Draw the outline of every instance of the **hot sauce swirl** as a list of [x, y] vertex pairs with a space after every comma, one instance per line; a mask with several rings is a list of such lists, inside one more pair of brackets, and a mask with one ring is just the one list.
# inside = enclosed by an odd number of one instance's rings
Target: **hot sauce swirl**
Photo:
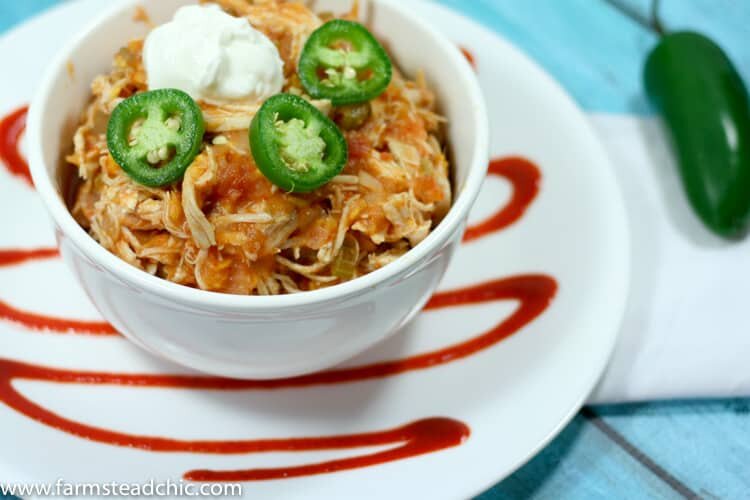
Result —
[[240, 382], [212, 378], [106, 374], [51, 369], [0, 359], [0, 400], [21, 413], [41, 423], [79, 437], [112, 445], [137, 448], [154, 452], [182, 452], [212, 454], [242, 454], [272, 452], [300, 452], [320, 450], [349, 449], [393, 444], [398, 446], [381, 452], [318, 463], [291, 467], [229, 471], [195, 470], [184, 473], [185, 479], [196, 481], [248, 481], [278, 479], [326, 473], [369, 466], [429, 453], [459, 445], [469, 436], [469, 428], [461, 422], [447, 418], [427, 418], [396, 428], [380, 431], [335, 436], [225, 441], [195, 440], [181, 440], [158, 437], [132, 435], [95, 427], [64, 418], [30, 401], [13, 388], [12, 382], [17, 379], [64, 383], [126, 385], [227, 390], [241, 388]]
[[[556, 295], [557, 283], [553, 278], [538, 273], [490, 281], [461, 289], [436, 294], [426, 306], [425, 311], [513, 299], [519, 305], [511, 315], [488, 331], [462, 342], [433, 351], [405, 358], [279, 380], [239, 380], [189, 375], [124, 374], [56, 369], [0, 358], [0, 401], [22, 414], [43, 424], [78, 437], [110, 445], [137, 448], [152, 452], [184, 452], [210, 454], [246, 454], [276, 451], [289, 452], [360, 448], [378, 445], [394, 445], [387, 450], [318, 463], [276, 468], [223, 471], [205, 470], [186, 471], [183, 478], [194, 481], [252, 481], [278, 479], [322, 474], [371, 466], [435, 452], [460, 445], [471, 435], [466, 423], [445, 417], [427, 418], [386, 430], [331, 436], [243, 440], [180, 440], [163, 437], [128, 434], [89, 425], [62, 417], [24, 397], [13, 385], [14, 380], [29, 380], [48, 383], [172, 388], [176, 390], [204, 390], [227, 391], [272, 390], [353, 383], [433, 368], [469, 357], [495, 345], [517, 332], [544, 312]], [[464, 241], [474, 241], [499, 231], [518, 221], [537, 196], [541, 177], [539, 170], [534, 164], [520, 157], [494, 159], [487, 173], [506, 178], [513, 186], [513, 195], [509, 203], [483, 222], [468, 229]], [[20, 310], [0, 301], [0, 319], [17, 322], [31, 329], [86, 334], [114, 335], [114, 329], [105, 323], [61, 319]], [[24, 127], [25, 107], [0, 120], [0, 157], [12, 173], [30, 181], [26, 164], [17, 147]], [[0, 250], [0, 267], [25, 264], [38, 260], [58, 257], [57, 249]]]
[[21, 154], [19, 144], [26, 126], [26, 118], [28, 111], [28, 106], [24, 106], [12, 112], [0, 120], [0, 161], [2, 161], [10, 173], [21, 178], [30, 185], [33, 185], [27, 162]]
[[462, 53], [467, 60], [474, 69], [477, 70], [477, 64], [476, 59], [472, 51], [465, 47], [461, 46], [459, 46], [459, 48]]
[[527, 159], [520, 157], [508, 157], [491, 160], [487, 174], [504, 178], [512, 184], [513, 192], [510, 202], [504, 207], [486, 220], [477, 225], [468, 228], [464, 236], [464, 242], [470, 242], [506, 228], [520, 219], [538, 195], [541, 178], [541, 173], [538, 167]]
[[378, 432], [337, 436], [231, 441], [194, 441], [135, 435], [99, 428], [64, 418], [28, 400], [15, 389], [12, 382], [18, 379], [70, 384], [130, 386], [231, 391], [252, 390], [268, 390], [348, 383], [387, 377], [450, 363], [487, 349], [508, 337], [540, 315], [548, 307], [558, 287], [553, 279], [542, 275], [529, 275], [494, 281], [456, 291], [439, 293], [428, 303], [427, 310], [505, 300], [519, 300], [519, 306], [513, 314], [490, 330], [469, 340], [438, 350], [401, 359], [279, 380], [238, 380], [199, 376], [122, 374], [54, 369], [0, 359], [0, 401], [30, 418], [49, 426], [79, 437], [111, 445], [139, 448], [155, 452], [184, 452], [222, 454], [258, 453], [272, 451], [296, 452], [350, 448], [399, 443], [398, 447], [377, 453], [321, 463], [285, 468], [226, 471], [187, 471], [184, 478], [197, 481], [246, 481], [283, 478], [353, 469], [425, 454], [461, 444], [470, 435], [466, 424], [447, 418], [439, 417], [420, 420], [395, 429]]
[[[116, 335], [117, 333], [112, 326], [105, 322], [66, 319], [27, 311], [17, 308], [4, 301], [0, 300], [0, 319], [17, 323], [29, 329], [49, 332], [83, 334], [88, 335]], [[59, 256], [58, 250], [53, 248], [42, 248], [29, 250], [13, 249], [0, 250], [0, 268], [22, 264], [33, 261], [54, 258]]]

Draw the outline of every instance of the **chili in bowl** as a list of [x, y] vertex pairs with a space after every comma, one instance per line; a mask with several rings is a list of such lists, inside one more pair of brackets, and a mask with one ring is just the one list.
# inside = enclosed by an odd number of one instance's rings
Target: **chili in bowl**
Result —
[[[278, 378], [317, 371], [343, 361], [390, 335], [421, 309], [436, 288], [458, 243], [484, 176], [488, 154], [486, 113], [476, 78], [457, 47], [391, 0], [370, 1], [366, 7], [346, 0], [326, 1], [316, 13], [300, 3], [219, 0], [201, 5], [185, 0], [160, 0], [144, 4], [154, 28], [132, 20], [135, 3], [116, 7], [61, 53], [49, 71], [30, 111], [27, 134], [34, 182], [55, 223], [61, 252], [104, 317], [126, 336], [154, 353], [201, 371], [238, 378]], [[76, 67], [75, 78], [66, 71], [70, 61]]]

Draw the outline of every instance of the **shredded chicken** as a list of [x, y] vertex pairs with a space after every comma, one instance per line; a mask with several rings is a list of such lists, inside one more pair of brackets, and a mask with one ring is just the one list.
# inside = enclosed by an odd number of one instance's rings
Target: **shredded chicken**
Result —
[[203, 191], [215, 178], [216, 168], [209, 148], [209, 154], [201, 153], [185, 173], [182, 186], [182, 206], [193, 239], [201, 249], [207, 249], [216, 244], [215, 229], [204, 213], [197, 193]]
[[[450, 170], [441, 141], [444, 119], [437, 113], [435, 97], [420, 73], [413, 82], [396, 70], [390, 87], [371, 103], [371, 117], [357, 130], [344, 132], [349, 146], [349, 160], [343, 172], [326, 185], [310, 194], [291, 194], [277, 188], [262, 175], [255, 165], [247, 140], [249, 125], [262, 102], [244, 105], [199, 103], [206, 123], [205, 144], [179, 184], [156, 189], [137, 184], [124, 174], [107, 150], [106, 128], [110, 113], [123, 99], [149, 89], [141, 55], [143, 40], [131, 41], [115, 55], [112, 71], [92, 81], [92, 97], [72, 141], [72, 152], [66, 160], [75, 167], [80, 180], [71, 210], [77, 221], [104, 247], [133, 266], [172, 282], [223, 293], [267, 295], [303, 292], [333, 285], [379, 269], [393, 262], [427, 237], [447, 212], [452, 202]], [[299, 55], [309, 34], [324, 22], [303, 3], [278, 0], [213, 0], [232, 15], [245, 18], [274, 42], [285, 64], [285, 91], [303, 97], [327, 115], [333, 110], [330, 101], [316, 101], [306, 94], [295, 74]], [[335, 266], [342, 261], [355, 266], [342, 275]], [[357, 17], [357, 5], [345, 18]]]

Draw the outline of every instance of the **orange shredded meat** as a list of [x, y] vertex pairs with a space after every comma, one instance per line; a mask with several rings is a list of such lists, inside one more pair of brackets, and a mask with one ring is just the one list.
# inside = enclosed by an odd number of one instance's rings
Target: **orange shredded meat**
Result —
[[[371, 102], [371, 115], [359, 129], [344, 132], [349, 146], [349, 161], [341, 175], [309, 195], [285, 193], [269, 182], [256, 167], [247, 142], [249, 123], [262, 103], [215, 105], [199, 102], [207, 124], [203, 148], [185, 174], [183, 182], [163, 188], [146, 188], [127, 177], [107, 152], [106, 126], [110, 113], [119, 102], [136, 93], [149, 90], [141, 55], [143, 40], [133, 40], [116, 54], [111, 72], [96, 78], [92, 84], [92, 100], [83, 115], [68, 162], [76, 167], [80, 180], [71, 210], [77, 221], [106, 249], [137, 268], [179, 284], [222, 293], [268, 295], [308, 291], [341, 283], [388, 265], [425, 239], [448, 211], [452, 197], [449, 166], [440, 140], [443, 120], [435, 111], [435, 96], [420, 75], [413, 82], [395, 70], [392, 83], [383, 94]], [[300, 52], [309, 34], [323, 23], [305, 4], [275, 0], [248, 2], [244, 0], [216, 0], [231, 15], [243, 17], [275, 43], [285, 64], [285, 91], [302, 96], [331, 117], [331, 102], [314, 100], [306, 95], [295, 73]]]

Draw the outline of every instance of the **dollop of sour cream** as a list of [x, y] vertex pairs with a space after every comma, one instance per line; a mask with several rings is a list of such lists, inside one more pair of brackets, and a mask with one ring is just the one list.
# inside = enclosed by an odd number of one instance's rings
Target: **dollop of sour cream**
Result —
[[280, 92], [284, 83], [283, 63], [275, 46], [264, 34], [253, 28], [247, 20], [229, 15], [217, 5], [201, 6], [196, 5], [179, 8], [172, 21], [155, 28], [146, 38], [143, 51], [144, 62], [150, 89], [175, 88], [182, 90], [195, 99], [215, 104], [230, 103], [246, 103], [260, 101]]

